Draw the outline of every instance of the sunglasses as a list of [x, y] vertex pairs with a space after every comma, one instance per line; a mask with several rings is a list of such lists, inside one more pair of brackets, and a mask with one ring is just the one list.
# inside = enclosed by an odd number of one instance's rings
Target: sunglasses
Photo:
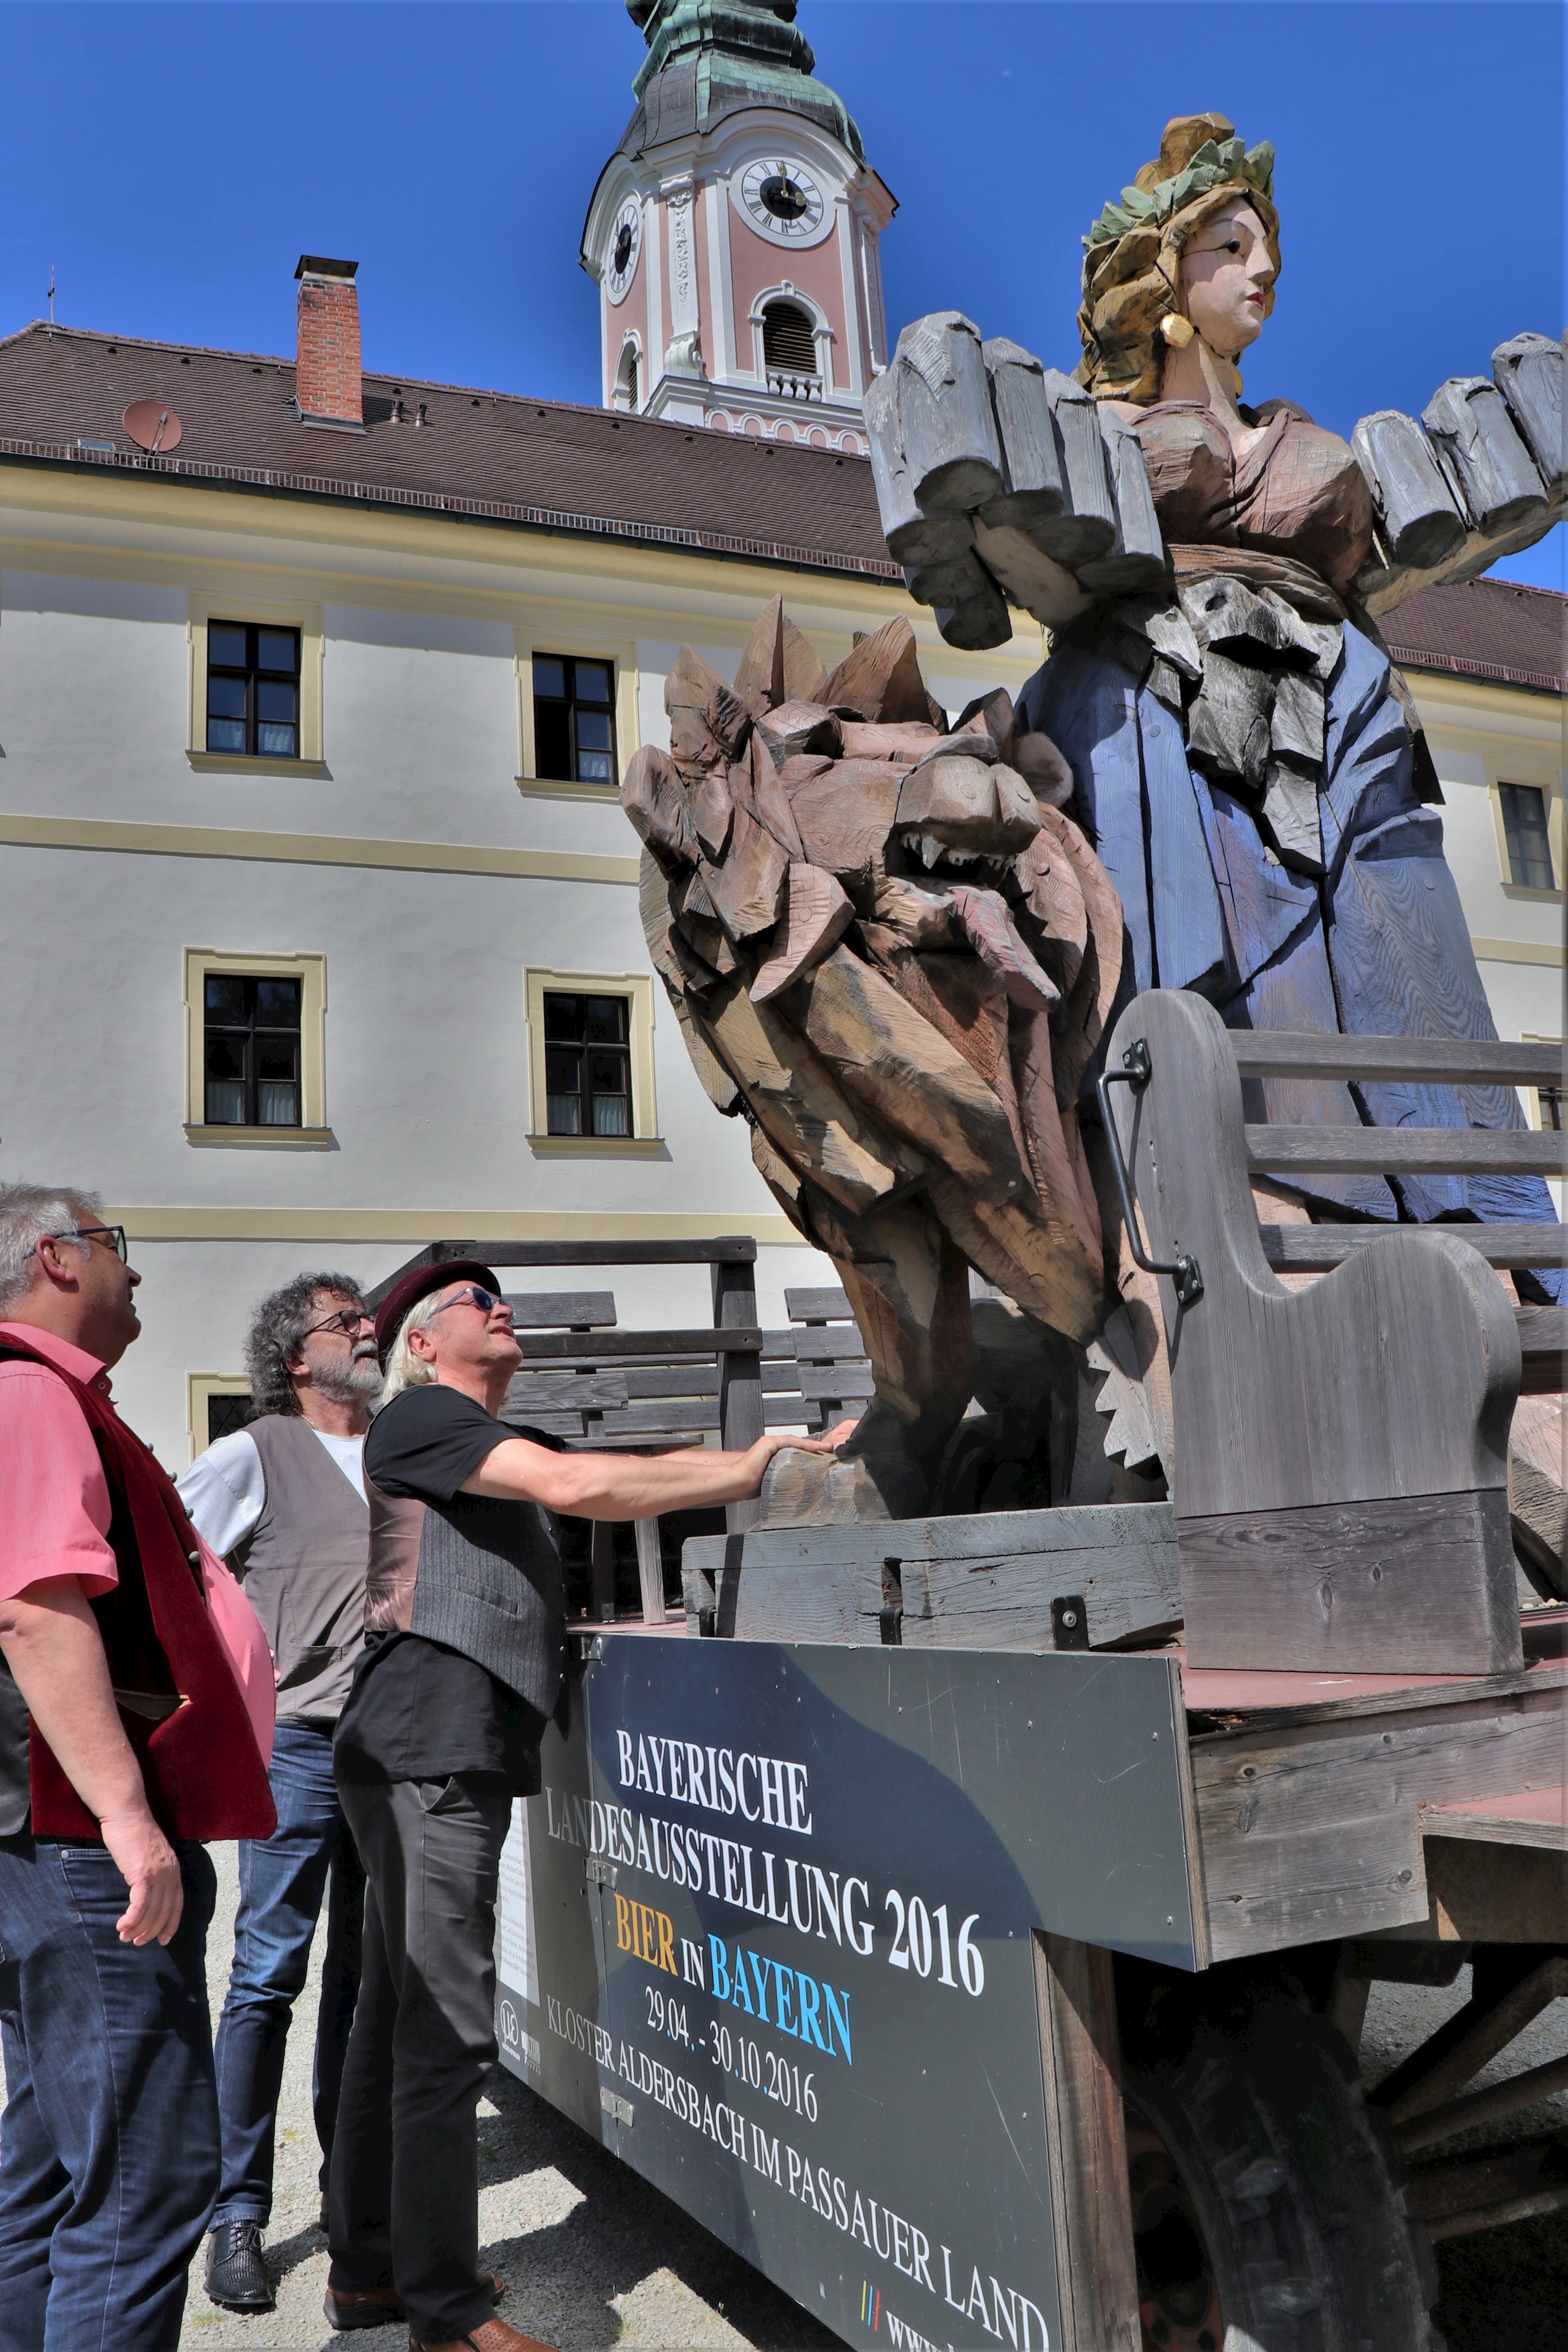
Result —
[[43, 1236], [53, 1239], [78, 1238], [88, 1240], [100, 1239], [110, 1247], [122, 1264], [128, 1262], [128, 1246], [125, 1228], [121, 1225], [102, 1225], [89, 1228], [74, 1228]]
[[347, 1339], [354, 1339], [365, 1324], [373, 1324], [373, 1318], [363, 1307], [356, 1309], [342, 1309], [314, 1325], [307, 1327], [303, 1336], [308, 1336], [312, 1333], [331, 1330], [340, 1331]]
[[[488, 1317], [498, 1307], [505, 1307], [506, 1302], [476, 1284], [458, 1291], [432, 1312], [433, 1316], [445, 1311], [450, 1307], [461, 1304], [472, 1305]], [[507, 1307], [506, 1310], [510, 1318], [511, 1309]]]

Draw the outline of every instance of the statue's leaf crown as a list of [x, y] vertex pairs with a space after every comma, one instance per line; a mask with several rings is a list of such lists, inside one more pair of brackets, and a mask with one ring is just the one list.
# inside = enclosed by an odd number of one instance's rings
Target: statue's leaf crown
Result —
[[1086, 250], [1115, 241], [1135, 226], [1166, 222], [1190, 201], [1230, 182], [1248, 182], [1271, 201], [1275, 150], [1266, 140], [1248, 151], [1240, 138], [1232, 137], [1222, 142], [1208, 139], [1195, 152], [1182, 172], [1146, 189], [1133, 184], [1123, 188], [1119, 204], [1108, 203], [1082, 242]]

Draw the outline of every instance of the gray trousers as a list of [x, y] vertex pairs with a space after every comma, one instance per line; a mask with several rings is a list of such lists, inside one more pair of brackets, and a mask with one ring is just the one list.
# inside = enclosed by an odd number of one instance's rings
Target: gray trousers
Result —
[[353, 2291], [395, 2284], [414, 2338], [437, 2343], [459, 2338], [494, 2315], [491, 2290], [477, 2273], [477, 2097], [496, 2060], [494, 1941], [499, 1854], [511, 1818], [512, 1795], [500, 1775], [459, 1774], [444, 1780], [340, 1785], [340, 1799], [367, 1874], [361, 1978], [343, 2075], [331, 2160], [329, 2203], [330, 2284]]

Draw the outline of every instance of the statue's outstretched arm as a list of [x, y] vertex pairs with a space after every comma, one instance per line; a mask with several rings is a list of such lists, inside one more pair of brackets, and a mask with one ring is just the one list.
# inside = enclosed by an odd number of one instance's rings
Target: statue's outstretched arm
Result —
[[1543, 335], [1524, 332], [1493, 352], [1491, 377], [1450, 377], [1434, 394], [1419, 421], [1388, 409], [1361, 419], [1353, 435], [1354, 451], [1372, 489], [1377, 519], [1374, 550], [1355, 585], [1359, 600], [1375, 617], [1387, 613], [1427, 584], [1477, 577], [1502, 556], [1534, 543], [1568, 512], [1568, 458], [1564, 453], [1563, 400], [1565, 346]]
[[[873, 464], [884, 533], [915, 600], [934, 606], [944, 638], [966, 650], [993, 646], [1009, 637], [1008, 599], [1055, 630], [1104, 597], [1149, 593], [1166, 579], [1166, 555], [1137, 436], [1072, 381], [1003, 338], [986, 341], [960, 312], [936, 312], [915, 321], [901, 334], [893, 362], [866, 396]], [[1373, 493], [1378, 526], [1374, 551], [1356, 583], [1356, 602], [1376, 617], [1433, 582], [1469, 578], [1541, 537], [1568, 511], [1563, 428], [1563, 346], [1542, 335], [1521, 334], [1494, 352], [1492, 378], [1452, 378], [1437, 392], [1419, 422], [1392, 410], [1375, 413], [1356, 425], [1352, 446]]]

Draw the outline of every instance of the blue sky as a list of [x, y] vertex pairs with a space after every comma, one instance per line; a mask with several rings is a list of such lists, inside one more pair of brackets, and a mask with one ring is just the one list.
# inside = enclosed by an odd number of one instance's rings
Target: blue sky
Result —
[[[1247, 372], [1249, 397], [1285, 393], [1340, 431], [1381, 405], [1417, 411], [1446, 374], [1485, 372], [1493, 345], [1525, 326], [1556, 331], [1563, 313], [1563, 15], [1550, 0], [1248, 0], [1246, 6], [1176, 0], [801, 0], [799, 20], [901, 206], [883, 246], [890, 322], [952, 304], [1057, 364], [1073, 365], [1081, 232], [1156, 146], [1169, 113], [1218, 106], [1249, 142], [1274, 142], [1285, 257], [1278, 310]], [[8, 96], [0, 167], [0, 333], [43, 313], [52, 265], [61, 320], [111, 331], [271, 352], [293, 350], [294, 262], [303, 249], [358, 258], [366, 362], [395, 373], [591, 403], [598, 386], [596, 294], [575, 256], [597, 173], [625, 125], [643, 43], [619, 0], [312, 5], [269, 0], [147, 6], [134, 0], [0, 1], [0, 82]], [[1563, 530], [1501, 570], [1562, 587]]]

